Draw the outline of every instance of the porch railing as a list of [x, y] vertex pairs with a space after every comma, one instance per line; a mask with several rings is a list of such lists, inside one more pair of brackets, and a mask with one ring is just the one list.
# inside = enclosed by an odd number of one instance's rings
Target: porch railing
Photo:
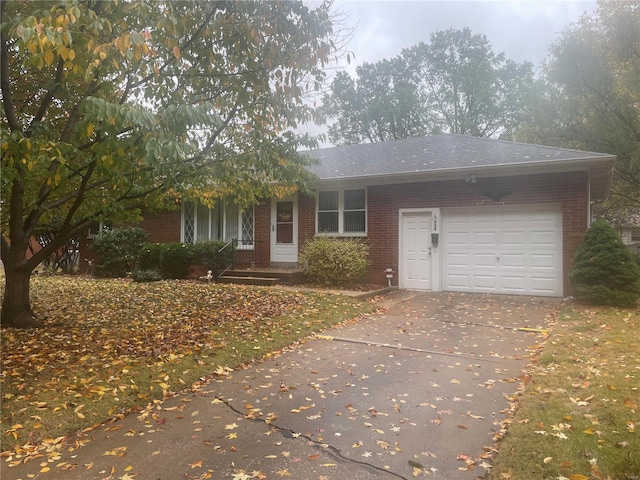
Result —
[[231, 249], [230, 262], [229, 264], [223, 266], [223, 267], [217, 277], [221, 277], [228, 271], [233, 269], [238, 262], [238, 254], [241, 253], [243, 263], [248, 263], [253, 269], [258, 265], [262, 265], [261, 247], [261, 241], [253, 239], [232, 239], [219, 249], [218, 253], [222, 255], [226, 250]]

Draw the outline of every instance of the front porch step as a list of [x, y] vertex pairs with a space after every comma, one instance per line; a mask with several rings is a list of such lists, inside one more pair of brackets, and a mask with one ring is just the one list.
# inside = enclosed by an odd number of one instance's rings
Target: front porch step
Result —
[[288, 284], [290, 285], [303, 283], [305, 279], [303, 272], [297, 269], [236, 269], [225, 272], [217, 281], [230, 283], [237, 283], [259, 285], [267, 285]]
[[272, 286], [277, 285], [283, 283], [280, 279], [276, 278], [261, 277], [249, 276], [241, 276], [229, 275], [225, 274], [217, 279], [217, 283], [229, 283], [245, 285], [268, 286]]

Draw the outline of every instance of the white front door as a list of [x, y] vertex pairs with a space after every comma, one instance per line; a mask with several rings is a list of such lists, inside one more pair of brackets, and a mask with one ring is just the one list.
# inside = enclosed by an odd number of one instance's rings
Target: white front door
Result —
[[297, 195], [282, 199], [272, 198], [271, 226], [271, 252], [270, 261], [274, 264], [288, 264], [292, 266], [298, 262], [298, 212]]
[[406, 212], [401, 214], [400, 239], [401, 258], [400, 259], [399, 284], [401, 288], [421, 290], [432, 290], [432, 246], [431, 242], [432, 224], [432, 212]]

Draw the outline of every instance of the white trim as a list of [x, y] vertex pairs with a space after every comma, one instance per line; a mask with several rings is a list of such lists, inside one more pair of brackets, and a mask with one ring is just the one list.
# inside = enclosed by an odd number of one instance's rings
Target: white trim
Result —
[[92, 233], [93, 225], [89, 227], [87, 238], [91, 239], [96, 237], [102, 234], [102, 233], [111, 229], [111, 227], [103, 222], [98, 222], [97, 225], [98, 229], [97, 233]]
[[[273, 264], [297, 264], [298, 260], [298, 250], [299, 244], [298, 229], [299, 225], [298, 194], [293, 195], [281, 198], [273, 197], [271, 201], [270, 234], [270, 262]], [[292, 202], [293, 213], [292, 228], [293, 241], [289, 244], [277, 243], [276, 223], [277, 223], [277, 202]]]
[[[215, 204], [213, 208], [208, 207], [208, 241], [223, 241], [229, 237], [227, 232], [228, 224], [226, 220], [227, 214], [227, 202], [232, 200], [227, 198], [220, 200], [220, 203]], [[221, 232], [219, 232], [219, 238], [212, 238], [213, 209], [218, 209], [218, 214], [222, 216], [221, 223]], [[198, 210], [199, 204], [196, 202], [191, 202], [193, 206], [193, 237], [194, 243], [198, 242], [197, 234], [198, 230]], [[237, 230], [231, 237], [237, 240], [242, 240], [242, 219], [244, 210], [238, 207]], [[249, 245], [239, 244], [237, 247], [238, 250], [253, 250], [255, 247], [255, 205], [250, 207], [253, 211], [253, 243]], [[186, 243], [185, 236], [185, 209], [186, 201], [181, 204], [181, 224], [180, 239], [181, 243]]]
[[[316, 190], [315, 209], [314, 215], [315, 219], [315, 236], [344, 237], [366, 237], [368, 228], [368, 189], [364, 186], [353, 186], [355, 187], [337, 188], [325, 188]], [[364, 232], [344, 232], [344, 215], [345, 211], [344, 206], [344, 201], [345, 191], [351, 191], [354, 190], [363, 190], [365, 197], [364, 213], [365, 215], [364, 228], [365, 228]], [[319, 197], [321, 192], [338, 192], [338, 232], [318, 232], [318, 226], [319, 202]]]
[[[403, 230], [403, 216], [406, 214], [430, 214], [431, 218], [431, 227], [432, 233], [436, 233], [440, 234], [441, 230], [440, 226], [441, 222], [441, 217], [440, 208], [410, 208], [406, 209], [399, 209], [398, 224], [398, 284], [399, 288], [406, 288], [403, 284], [404, 273]], [[431, 254], [431, 291], [437, 292], [441, 291], [441, 252], [442, 238], [440, 237], [440, 241], [438, 247], [432, 247]]]

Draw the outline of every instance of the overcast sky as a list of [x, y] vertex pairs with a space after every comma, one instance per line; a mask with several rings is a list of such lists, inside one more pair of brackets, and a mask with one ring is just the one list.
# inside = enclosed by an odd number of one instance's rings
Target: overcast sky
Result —
[[348, 15], [347, 23], [356, 29], [348, 48], [355, 54], [355, 64], [374, 62], [383, 58], [390, 58], [399, 54], [403, 48], [410, 47], [422, 41], [428, 42], [431, 34], [438, 30], [470, 28], [472, 33], [486, 35], [495, 53], [504, 52], [507, 58], [517, 61], [530, 61], [537, 67], [544, 58], [550, 45], [564, 28], [577, 20], [585, 12], [592, 13], [596, 7], [596, 1], [578, 0], [428, 0], [400, 1], [378, 0], [336, 0], [334, 5]]
[[[354, 55], [349, 66], [345, 61], [339, 69], [345, 69], [354, 75], [356, 65], [397, 56], [403, 48], [411, 47], [422, 41], [427, 43], [432, 32], [451, 28], [460, 29], [468, 26], [474, 34], [482, 34], [486, 36], [496, 54], [504, 51], [506, 58], [521, 62], [529, 60], [537, 70], [546, 55], [550, 46], [565, 27], [577, 21], [582, 14], [595, 12], [596, 6], [595, 0], [389, 0], [335, 0], [334, 7], [345, 14], [347, 26], [354, 28], [353, 36], [347, 48]], [[315, 127], [312, 131], [325, 131], [326, 127]]]

